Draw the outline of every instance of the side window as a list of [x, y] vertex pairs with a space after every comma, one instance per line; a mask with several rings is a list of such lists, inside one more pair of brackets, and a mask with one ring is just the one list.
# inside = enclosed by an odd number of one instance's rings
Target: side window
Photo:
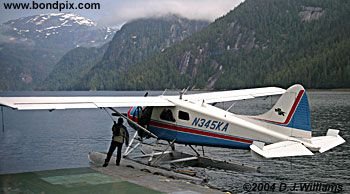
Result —
[[161, 112], [160, 117], [160, 119], [168, 121], [175, 122], [175, 119], [174, 119], [172, 111], [169, 109], [165, 109]]
[[182, 120], [190, 120], [189, 113], [183, 111], [179, 111], [178, 114], [178, 118]]

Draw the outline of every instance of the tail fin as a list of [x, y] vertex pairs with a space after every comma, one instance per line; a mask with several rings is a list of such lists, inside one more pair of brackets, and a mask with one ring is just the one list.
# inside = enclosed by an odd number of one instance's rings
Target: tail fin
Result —
[[[296, 84], [287, 89], [286, 91], [279, 99], [272, 109], [265, 113], [256, 117], [261, 120], [279, 125], [296, 129], [300, 129], [294, 131], [296, 132], [300, 130], [305, 135], [299, 135], [302, 137], [308, 136], [311, 137], [311, 133], [312, 129], [311, 130], [310, 111], [309, 106], [308, 99], [307, 95], [302, 85]], [[292, 136], [300, 136], [295, 134]]]

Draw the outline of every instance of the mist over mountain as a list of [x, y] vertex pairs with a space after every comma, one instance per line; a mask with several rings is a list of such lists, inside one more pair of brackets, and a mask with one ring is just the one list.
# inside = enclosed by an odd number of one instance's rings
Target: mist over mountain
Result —
[[203, 20], [213, 22], [217, 18], [222, 16], [232, 10], [244, 0], [199, 0], [165, 0], [161, 1], [157, 0], [131, 0], [127, 1], [117, 0], [109, 0], [112, 1], [105, 4], [112, 5], [105, 8], [108, 13], [101, 17], [101, 22], [108, 24], [108, 25], [122, 23], [126, 21], [130, 21], [143, 18], [153, 18], [162, 17], [166, 15], [176, 15], [180, 17], [185, 18], [189, 20]]
[[95, 22], [75, 14], [65, 13], [59, 13], [57, 14], [44, 14], [21, 18], [15, 20], [11, 20], [0, 25], [0, 68], [2, 71], [0, 72], [1, 80], [0, 90], [28, 90], [32, 89], [34, 85], [44, 80], [52, 70], [54, 64], [57, 63], [64, 54], [71, 49], [82, 46], [87, 47], [94, 47], [101, 46], [111, 40], [116, 30], [108, 27], [101, 27]]

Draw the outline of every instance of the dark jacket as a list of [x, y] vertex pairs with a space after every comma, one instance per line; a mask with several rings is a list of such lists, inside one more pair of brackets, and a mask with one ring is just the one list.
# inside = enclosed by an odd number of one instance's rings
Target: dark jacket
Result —
[[125, 144], [128, 145], [129, 141], [129, 134], [125, 126], [121, 124], [114, 124], [112, 128], [113, 136], [112, 140], [119, 143], [124, 143], [124, 138], [125, 140]]

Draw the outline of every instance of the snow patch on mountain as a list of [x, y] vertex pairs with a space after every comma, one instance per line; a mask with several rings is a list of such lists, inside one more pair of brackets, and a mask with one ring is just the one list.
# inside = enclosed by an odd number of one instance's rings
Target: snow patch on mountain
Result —
[[39, 43], [40, 42], [45, 45], [50, 44], [47, 40], [52, 40], [54, 45], [58, 42], [60, 44], [65, 44], [67, 45], [62, 47], [73, 48], [77, 45], [90, 47], [91, 46], [100, 46], [110, 40], [111, 40], [117, 29], [110, 27], [104, 27], [100, 26], [95, 22], [90, 19], [71, 13], [51, 13], [49, 14], [43, 14], [20, 18], [15, 20], [12, 20], [0, 25], [0, 34], [7, 38], [2, 38], [0, 41], [6, 41], [7, 43], [9, 37], [14, 37], [18, 40], [23, 38], [31, 42]]
[[87, 18], [80, 16], [76, 14], [68, 13], [53, 13], [49, 14], [41, 14], [39, 15], [26, 17], [15, 20], [11, 20], [11, 21], [4, 23], [7, 25], [13, 25], [20, 24], [21, 27], [27, 27], [33, 24], [35, 24], [36, 25], [38, 30], [49, 29], [65, 26], [72, 26], [77, 25], [91, 27], [96, 27], [97, 23]]

